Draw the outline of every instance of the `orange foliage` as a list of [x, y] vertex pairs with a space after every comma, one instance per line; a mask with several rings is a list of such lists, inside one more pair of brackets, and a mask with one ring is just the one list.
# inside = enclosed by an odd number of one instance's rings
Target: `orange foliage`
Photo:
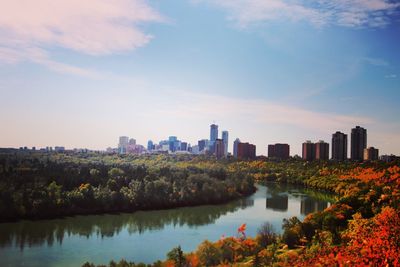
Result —
[[343, 239], [348, 241], [339, 246], [335, 247], [323, 247], [313, 255], [303, 256], [292, 261], [293, 265], [298, 266], [390, 266], [400, 266], [399, 252], [400, 250], [400, 215], [395, 209], [388, 207], [384, 207], [381, 212], [371, 219], [363, 219], [360, 214], [354, 215], [354, 219], [350, 221], [349, 228], [342, 236]]
[[189, 266], [191, 267], [195, 267], [199, 266], [199, 259], [197, 255], [195, 254], [190, 254], [186, 256], [186, 260]]

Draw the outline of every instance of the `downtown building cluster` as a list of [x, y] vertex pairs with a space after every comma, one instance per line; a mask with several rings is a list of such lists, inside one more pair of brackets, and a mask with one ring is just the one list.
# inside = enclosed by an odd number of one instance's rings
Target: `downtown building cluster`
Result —
[[[142, 154], [146, 153], [163, 154], [189, 154], [214, 156], [219, 159], [231, 156], [228, 152], [229, 140], [229, 132], [225, 130], [221, 132], [221, 138], [219, 135], [218, 125], [214, 124], [210, 124], [210, 135], [209, 139], [204, 139], [198, 140], [197, 144], [192, 146], [190, 143], [179, 140], [176, 136], [169, 136], [167, 140], [162, 140], [156, 143], [151, 140], [148, 141], [146, 149], [143, 145], [136, 144], [136, 140], [127, 136], [120, 136], [117, 148], [107, 148], [106, 152], [110, 153], [127, 154]], [[241, 142], [237, 137], [233, 143], [233, 156], [240, 159], [256, 159], [256, 146], [247, 142]]]
[[[179, 140], [176, 136], [170, 136], [166, 139], [156, 143], [149, 139], [146, 147], [136, 143], [136, 140], [127, 136], [120, 136], [116, 148], [108, 148], [104, 151], [91, 150], [86, 148], [81, 148], [67, 149], [63, 146], [47, 147], [38, 149], [35, 147], [29, 148], [25, 146], [18, 149], [22, 151], [44, 153], [90, 153], [129, 154], [189, 154], [214, 156], [218, 159], [232, 157], [239, 159], [251, 160], [256, 158], [256, 146], [248, 142], [242, 142], [238, 137], [234, 140], [232, 154], [228, 153], [229, 141], [229, 132], [225, 130], [221, 132], [220, 138], [217, 124], [210, 124], [210, 135], [209, 139], [202, 139], [198, 140], [197, 144], [192, 146], [187, 142]], [[331, 145], [323, 140], [314, 143], [310, 141], [305, 141], [302, 145], [302, 154], [301, 158], [306, 161], [323, 160], [344, 161], [348, 160], [359, 161], [371, 161], [380, 159], [381, 161], [390, 162], [399, 158], [394, 155], [383, 155], [379, 157], [379, 150], [373, 146], [367, 147], [367, 130], [359, 125], [351, 129], [350, 138], [350, 157], [348, 157], [348, 135], [339, 131], [332, 134]], [[290, 145], [286, 143], [268, 144], [267, 151], [268, 158], [278, 160], [286, 160], [290, 158]], [[14, 148], [0, 148], [1, 151], [5, 151], [18, 150]], [[296, 154], [293, 158], [300, 158]], [[331, 150], [331, 158], [329, 155]]]
[[[256, 146], [248, 142], [241, 142], [239, 138], [236, 138], [233, 143], [233, 154], [228, 153], [229, 139], [229, 133], [225, 129], [219, 137], [218, 125], [210, 124], [210, 138], [198, 140], [197, 144], [192, 146], [187, 142], [181, 141], [175, 136], [169, 136], [169, 138], [155, 143], [151, 140], [148, 141], [147, 148], [141, 145], [136, 144], [136, 140], [125, 136], [120, 136], [117, 148], [108, 148], [107, 152], [123, 154], [163, 153], [168, 154], [189, 154], [214, 156], [219, 159], [231, 156], [240, 159], [256, 159]], [[373, 147], [367, 147], [367, 129], [357, 126], [351, 130], [351, 135], [350, 158], [348, 158], [348, 135], [338, 131], [332, 134], [331, 150], [330, 150], [330, 144], [322, 140], [314, 143], [308, 140], [302, 144], [302, 159], [306, 161], [322, 160], [322, 161], [331, 159], [335, 161], [344, 161], [349, 159], [354, 161], [371, 160], [379, 160], [379, 150]], [[268, 158], [280, 160], [286, 160], [290, 158], [290, 145], [286, 143], [269, 144], [267, 150]], [[390, 161], [392, 156], [384, 156], [380, 158], [385, 161]], [[330, 152], [331, 151], [331, 157], [329, 157]]]

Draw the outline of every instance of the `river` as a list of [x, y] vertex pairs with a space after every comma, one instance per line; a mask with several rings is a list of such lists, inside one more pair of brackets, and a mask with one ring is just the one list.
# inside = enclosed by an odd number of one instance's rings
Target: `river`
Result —
[[243, 223], [247, 224], [247, 235], [254, 236], [261, 225], [266, 222], [270, 222], [274, 226], [276, 233], [281, 233], [282, 219], [294, 216], [302, 219], [309, 213], [322, 210], [331, 204], [332, 199], [330, 195], [294, 186], [286, 186], [274, 184], [269, 184], [265, 186], [257, 185], [257, 192], [251, 196], [234, 201], [227, 204], [180, 208], [168, 210], [144, 211], [132, 213], [80, 216], [49, 220], [31, 221], [21, 221], [13, 223], [0, 223], [0, 266], [16, 267], [21, 266], [38, 266], [42, 267], [53, 266], [80, 266], [87, 261], [97, 264], [105, 264], [112, 260], [118, 261], [123, 258], [129, 261], [150, 263], [160, 259], [165, 259], [166, 253], [179, 244], [185, 252], [193, 251], [205, 239], [212, 241], [218, 240], [222, 235], [229, 236], [235, 235], [238, 227]]

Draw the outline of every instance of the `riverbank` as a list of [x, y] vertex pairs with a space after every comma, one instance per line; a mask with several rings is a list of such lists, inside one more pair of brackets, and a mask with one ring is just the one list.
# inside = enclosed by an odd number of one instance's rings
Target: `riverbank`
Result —
[[[325, 200], [327, 198], [318, 194], [311, 194], [302, 187], [290, 186], [273, 186], [267, 187], [256, 185], [258, 189], [256, 193], [250, 196], [219, 205], [211, 205], [152, 211], [141, 211], [133, 213], [125, 213], [109, 215], [90, 215], [70, 217], [62, 219], [33, 221], [20, 221], [16, 223], [4, 223], [0, 229], [0, 254], [8, 255], [0, 260], [0, 266], [32, 267], [39, 261], [42, 267], [61, 266], [81, 266], [83, 262], [90, 261], [96, 264], [107, 263], [112, 259], [122, 259], [149, 264], [159, 259], [165, 259], [166, 253], [180, 244], [184, 252], [194, 251], [201, 242], [205, 239], [216, 241], [220, 239], [222, 235], [228, 236], [235, 235], [238, 224], [246, 223], [248, 228], [246, 234], [250, 236], [255, 236], [259, 227], [264, 224], [267, 218], [276, 230], [281, 230], [282, 220], [295, 215], [302, 219], [313, 210], [321, 210], [329, 205]], [[322, 196], [316, 200], [314, 196]]]
[[[400, 168], [398, 162], [386, 164], [376, 162], [359, 164], [355, 163], [349, 163], [342, 165], [334, 165], [330, 163], [319, 163], [305, 164], [301, 167], [293, 168], [293, 163], [288, 163], [288, 169], [277, 172], [283, 164], [280, 162], [275, 170], [268, 170], [265, 162], [253, 162], [249, 171], [258, 181], [262, 176], [266, 179], [272, 175], [276, 181], [294, 183], [300, 182], [306, 185], [332, 191], [340, 196], [338, 201], [323, 211], [310, 214], [302, 221], [294, 217], [283, 221], [284, 233], [279, 236], [273, 233], [270, 227], [266, 227], [253, 238], [245, 236], [246, 225], [239, 227], [236, 236], [223, 238], [216, 242], [205, 241], [192, 253], [182, 254], [177, 247], [167, 255], [168, 259], [163, 262], [158, 262], [150, 266], [314, 266], [399, 266], [398, 252], [400, 248]], [[141, 266], [124, 262], [120, 262], [121, 266]], [[260, 171], [254, 171], [257, 165]], [[83, 266], [95, 266], [87, 263]], [[298, 176], [291, 176], [294, 172]]]
[[83, 155], [24, 153], [3, 154], [0, 157], [0, 221], [15, 221], [21, 219], [42, 219], [85, 214], [98, 214], [122, 212], [133, 212], [141, 210], [153, 210], [189, 206], [225, 203], [252, 194], [255, 190], [253, 179], [246, 173], [239, 170], [231, 170], [216, 160], [211, 158], [204, 161], [192, 162], [192, 157], [155, 156], [151, 157], [128, 157], [116, 155], [112, 156], [95, 154]]

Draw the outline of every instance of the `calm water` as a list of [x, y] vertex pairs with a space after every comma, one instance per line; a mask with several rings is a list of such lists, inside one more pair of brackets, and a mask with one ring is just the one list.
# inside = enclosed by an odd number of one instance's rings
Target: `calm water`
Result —
[[80, 266], [86, 261], [105, 264], [113, 259], [118, 261], [123, 258], [130, 261], [150, 263], [165, 258], [166, 253], [179, 244], [184, 251], [192, 251], [205, 239], [216, 241], [223, 235], [229, 236], [236, 234], [236, 229], [243, 223], [247, 224], [247, 234], [252, 236], [256, 234], [258, 227], [265, 222], [271, 222], [275, 228], [276, 232], [281, 232], [282, 219], [294, 216], [302, 218], [309, 213], [326, 208], [331, 198], [325, 194], [300, 188], [271, 184], [267, 186], [258, 186], [258, 191], [252, 196], [222, 205], [193, 207], [159, 211], [146, 211], [130, 214], [79, 216], [63, 219], [36, 221], [23, 221], [15, 223], [0, 224], [0, 266]]

